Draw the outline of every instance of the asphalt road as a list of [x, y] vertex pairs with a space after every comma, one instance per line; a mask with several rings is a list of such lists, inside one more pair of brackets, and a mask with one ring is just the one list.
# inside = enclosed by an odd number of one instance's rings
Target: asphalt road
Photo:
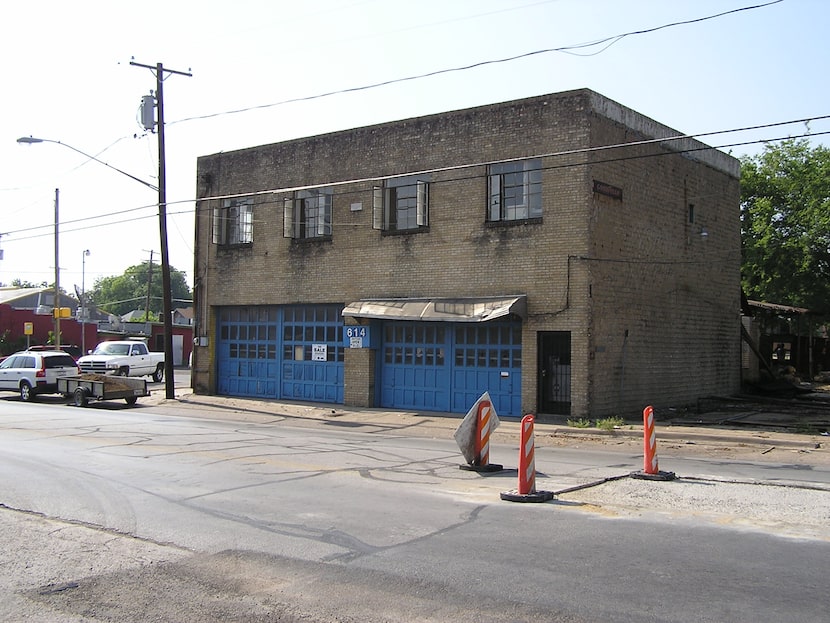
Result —
[[0, 618], [9, 621], [657, 621], [826, 621], [826, 579], [830, 570], [830, 479], [827, 467], [806, 462], [735, 462], [708, 457], [670, 458], [679, 479], [664, 483], [635, 481], [625, 476], [641, 466], [641, 456], [626, 449], [538, 448], [539, 487], [559, 492], [551, 504], [518, 504], [500, 501], [498, 492], [515, 487], [515, 447], [495, 444], [492, 452], [508, 469], [488, 476], [458, 469], [462, 459], [452, 439], [391, 435], [343, 419], [302, 423], [296, 419], [221, 417], [222, 409], [184, 412], [175, 403], [135, 408], [73, 408], [53, 402], [26, 404], [0, 399], [0, 569]]

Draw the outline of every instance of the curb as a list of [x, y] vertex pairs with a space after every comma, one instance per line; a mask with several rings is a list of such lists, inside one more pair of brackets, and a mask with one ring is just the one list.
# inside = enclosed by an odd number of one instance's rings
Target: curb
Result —
[[[657, 440], [662, 441], [695, 441], [716, 443], [769, 445], [773, 444], [783, 447], [810, 449], [816, 449], [816, 443], [819, 447], [830, 446], [830, 440], [822, 441], [820, 436], [807, 436], [797, 439], [785, 437], [793, 434], [787, 433], [763, 432], [747, 431], [746, 435], [737, 435], [725, 429], [723, 433], [701, 432], [685, 429], [681, 431], [657, 426]], [[553, 437], [565, 437], [573, 439], [590, 439], [599, 437], [610, 438], [616, 438], [623, 437], [635, 439], [642, 439], [643, 435], [642, 429], [606, 431], [601, 429], [589, 429], [590, 433], [583, 429], [563, 427], [543, 433]]]
[[[284, 417], [322, 422], [335, 421], [362, 424], [368, 427], [384, 425], [383, 418], [395, 419], [396, 424], [407, 418], [428, 420], [431, 428], [454, 430], [462, 420], [459, 416], [437, 413], [415, 413], [407, 411], [385, 411], [381, 409], [367, 408], [363, 410], [335, 405], [312, 403], [285, 403], [244, 398], [230, 398], [199, 395], [184, 391], [171, 400], [164, 398], [164, 390], [157, 390], [158, 399], [144, 403], [160, 406], [176, 404], [186, 408], [207, 407], [220, 410], [225, 409], [236, 412], [249, 411], [263, 416]], [[686, 427], [674, 427], [657, 425], [657, 437], [659, 441], [731, 445], [775, 447], [807, 450], [830, 448], [830, 440], [818, 435], [805, 436], [771, 431], [746, 431], [742, 434], [726, 429], [700, 431]], [[642, 426], [634, 426], [610, 431], [596, 428], [575, 428], [537, 421], [535, 425], [537, 438], [551, 438], [592, 441], [614, 439], [643, 440]], [[503, 443], [518, 443], [521, 421], [501, 420], [502, 427], [492, 433]]]

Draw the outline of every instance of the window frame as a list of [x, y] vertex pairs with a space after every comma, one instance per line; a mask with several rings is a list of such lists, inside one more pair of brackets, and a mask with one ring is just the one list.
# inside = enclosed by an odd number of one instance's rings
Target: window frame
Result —
[[238, 199], [225, 199], [222, 206], [215, 207], [214, 211], [212, 239], [214, 244], [223, 247], [250, 246], [253, 242], [253, 200], [250, 198]]
[[489, 164], [487, 174], [487, 196], [488, 200], [486, 218], [487, 223], [502, 223], [527, 221], [541, 219], [543, 214], [542, 197], [542, 161], [538, 158]]
[[[391, 233], [412, 233], [429, 229], [429, 187], [431, 180], [429, 175], [421, 174], [395, 177], [385, 180], [382, 186], [374, 186], [373, 191], [373, 228]], [[401, 190], [406, 188], [407, 192], [402, 194]]]
[[[330, 239], [332, 235], [333, 189], [329, 187], [320, 187], [295, 191], [293, 195], [284, 199], [284, 224], [283, 237], [301, 240]], [[308, 215], [313, 212], [318, 212], [313, 216]]]

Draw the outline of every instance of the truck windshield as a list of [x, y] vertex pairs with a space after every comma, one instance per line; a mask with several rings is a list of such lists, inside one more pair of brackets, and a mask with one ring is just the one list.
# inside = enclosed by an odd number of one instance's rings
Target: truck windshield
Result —
[[108, 355], [129, 355], [130, 344], [106, 343], [99, 344], [94, 351], [93, 354]]

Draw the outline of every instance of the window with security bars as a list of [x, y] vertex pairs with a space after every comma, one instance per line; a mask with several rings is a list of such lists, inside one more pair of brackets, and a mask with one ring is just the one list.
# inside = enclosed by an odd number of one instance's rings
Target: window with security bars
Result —
[[299, 190], [291, 197], [285, 199], [284, 208], [284, 237], [298, 239], [323, 238], [332, 236], [332, 190], [328, 188]]
[[406, 176], [386, 180], [383, 186], [374, 187], [373, 210], [373, 228], [385, 231], [416, 231], [428, 227], [429, 195], [429, 176], [424, 175]]
[[213, 229], [213, 243], [222, 246], [234, 246], [250, 244], [253, 242], [253, 203], [251, 199], [226, 199], [222, 206], [214, 208]]
[[488, 173], [488, 205], [487, 218], [488, 222], [501, 222], [525, 220], [542, 217], [541, 181], [541, 159], [531, 159], [522, 161], [502, 163], [490, 165]]

